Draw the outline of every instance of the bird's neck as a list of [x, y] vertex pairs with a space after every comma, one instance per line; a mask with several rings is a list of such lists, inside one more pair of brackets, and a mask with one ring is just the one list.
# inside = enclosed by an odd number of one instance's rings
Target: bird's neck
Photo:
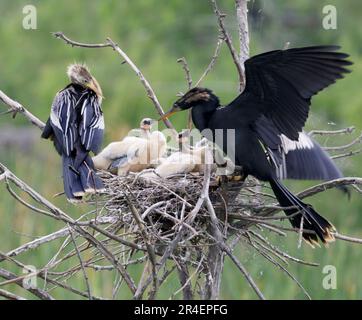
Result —
[[210, 119], [216, 110], [219, 104], [215, 101], [211, 101], [206, 104], [198, 105], [197, 105], [192, 108], [192, 119], [195, 126], [199, 131], [203, 131], [204, 129], [208, 128], [208, 123]]
[[149, 139], [151, 135], [151, 134], [150, 130], [141, 128], [141, 135], [144, 139], [145, 138]]

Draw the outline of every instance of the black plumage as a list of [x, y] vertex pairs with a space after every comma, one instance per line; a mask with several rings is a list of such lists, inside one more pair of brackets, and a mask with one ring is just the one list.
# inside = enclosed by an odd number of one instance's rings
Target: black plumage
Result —
[[[283, 136], [292, 141], [298, 141], [304, 125], [307, 119], [312, 96], [342, 77], [344, 73], [350, 72], [345, 67], [352, 63], [346, 60], [349, 55], [335, 51], [340, 48], [336, 46], [316, 46], [272, 51], [249, 58], [245, 63], [246, 86], [242, 94], [225, 107], [220, 107], [219, 99], [211, 90], [203, 88], [193, 88], [173, 104], [173, 108], [164, 116], [167, 117], [177, 111], [192, 108], [192, 118], [195, 125], [207, 139], [215, 140], [218, 129], [222, 129], [222, 147], [226, 153], [235, 153], [235, 164], [243, 167], [246, 174], [251, 174], [260, 180], [269, 182], [278, 200], [282, 206], [296, 208], [284, 210], [288, 216], [294, 215], [289, 219], [293, 227], [300, 228], [303, 216], [303, 238], [311, 244], [318, 242], [318, 238], [324, 243], [335, 240], [333, 234], [335, 230], [332, 224], [322, 217], [309, 205], [304, 203], [294, 195], [281, 183], [278, 168], [282, 163]], [[235, 129], [235, 144], [231, 145], [227, 143], [227, 129]]]
[[54, 99], [51, 109], [51, 113], [41, 136], [46, 139], [51, 138], [57, 151], [62, 158], [63, 171], [64, 191], [68, 200], [75, 202], [82, 199], [84, 193], [90, 193], [101, 192], [104, 188], [103, 184], [99, 177], [94, 173], [94, 166], [91, 158], [89, 154], [90, 151], [97, 153], [100, 149], [102, 143], [104, 127], [104, 122], [103, 113], [101, 108], [102, 94], [99, 84], [84, 65], [71, 65], [68, 69], [68, 73], [71, 83], [62, 90], [58, 92]]

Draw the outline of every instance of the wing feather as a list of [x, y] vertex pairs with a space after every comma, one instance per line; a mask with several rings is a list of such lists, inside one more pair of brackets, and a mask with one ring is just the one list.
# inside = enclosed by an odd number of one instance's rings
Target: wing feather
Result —
[[[243, 94], [247, 99], [236, 99], [228, 106], [240, 109], [240, 118], [247, 107], [253, 108], [255, 120], [262, 116], [269, 118], [274, 124], [279, 133], [284, 135], [292, 140], [297, 140], [307, 119], [312, 96], [333, 83], [338, 79], [343, 78], [343, 73], [351, 72], [344, 67], [353, 64], [346, 59], [348, 55], [337, 51], [339, 46], [315, 46], [313, 47], [296, 48], [285, 50], [276, 50], [252, 57], [245, 62], [246, 86]], [[243, 105], [240, 105], [239, 101], [243, 101]]]
[[75, 142], [76, 138], [74, 126], [72, 124], [75, 120], [74, 112], [72, 112], [76, 104], [76, 99], [70, 90], [66, 89], [61, 91], [55, 96], [51, 109], [50, 118], [50, 122], [59, 145], [59, 146], [68, 157], [74, 149]]
[[269, 119], [263, 116], [256, 123], [254, 127], [255, 131], [267, 150], [269, 154], [276, 171], [278, 178], [283, 179], [314, 180], [329, 180], [344, 177], [341, 171], [336, 165], [327, 153], [323, 150], [319, 144], [304, 132], [298, 133], [298, 140], [292, 140], [279, 132], [275, 124]]
[[87, 151], [93, 151], [94, 153], [98, 153], [101, 147], [103, 139], [104, 125], [104, 119], [102, 110], [98, 99], [96, 95], [88, 92], [82, 99], [80, 115], [81, 117], [79, 129], [79, 133], [81, 138], [81, 142]]

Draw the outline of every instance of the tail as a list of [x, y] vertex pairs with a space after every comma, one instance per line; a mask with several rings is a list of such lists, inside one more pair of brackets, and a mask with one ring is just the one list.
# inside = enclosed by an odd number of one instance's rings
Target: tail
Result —
[[92, 160], [90, 156], [88, 154], [83, 162], [79, 167], [79, 168], [81, 183], [86, 193], [101, 193], [105, 191], [105, 188], [103, 183], [99, 176], [96, 175], [94, 165]]
[[294, 228], [300, 228], [301, 226], [302, 216], [303, 218], [303, 231], [312, 231], [311, 233], [307, 232], [303, 232], [302, 237], [303, 235], [304, 240], [313, 246], [318, 243], [318, 238], [325, 244], [332, 242], [335, 240], [333, 233], [336, 231], [335, 227], [328, 221], [316, 212], [311, 205], [303, 203], [303, 202], [289, 191], [281, 182], [276, 179], [271, 179], [270, 183], [275, 195], [281, 206], [286, 207], [296, 207], [292, 209], [285, 209], [284, 211], [287, 216], [294, 215], [289, 220]]
[[64, 191], [68, 201], [75, 203], [81, 201], [85, 193], [85, 191], [81, 183], [79, 172], [75, 169], [74, 164], [74, 158], [70, 157], [63, 154], [62, 157], [63, 175]]
[[95, 173], [93, 163], [89, 155], [87, 155], [84, 161], [76, 168], [76, 160], [72, 157], [64, 155], [62, 156], [63, 164], [63, 175], [64, 189], [67, 199], [71, 202], [77, 202], [81, 201], [83, 196], [87, 193], [95, 193], [104, 191], [104, 187], [103, 183], [99, 177]]

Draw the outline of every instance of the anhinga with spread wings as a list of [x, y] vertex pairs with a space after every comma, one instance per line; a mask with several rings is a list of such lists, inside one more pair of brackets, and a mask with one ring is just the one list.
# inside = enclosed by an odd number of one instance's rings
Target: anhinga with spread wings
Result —
[[82, 199], [85, 193], [93, 193], [103, 191], [104, 187], [102, 182], [98, 176], [94, 173], [94, 166], [91, 158], [89, 154], [90, 151], [97, 153], [101, 146], [103, 138], [104, 124], [103, 112], [101, 108], [102, 98], [102, 91], [97, 81], [91, 74], [89, 70], [85, 65], [79, 64], [73, 64], [68, 67], [67, 73], [71, 83], [62, 90], [57, 93], [52, 104], [50, 116], [42, 133], [42, 137], [47, 139], [51, 138], [57, 151], [62, 157], [64, 189], [67, 199], [72, 202], [76, 202]]
[[[269, 182], [280, 204], [288, 209], [284, 210], [294, 228], [300, 228], [303, 221], [303, 238], [312, 245], [318, 242], [318, 237], [324, 244], [333, 241], [335, 228], [331, 223], [317, 213], [310, 205], [303, 202], [289, 191], [280, 181], [286, 171], [283, 159], [288, 152], [299, 149], [299, 156], [309, 150], [314, 150], [314, 158], [322, 157], [321, 149], [307, 144], [306, 140], [302, 136], [302, 129], [307, 119], [312, 96], [336, 81], [350, 70], [344, 68], [352, 63], [346, 60], [348, 55], [337, 51], [339, 46], [314, 46], [267, 52], [253, 57], [245, 62], [246, 87], [242, 93], [226, 107], [220, 107], [219, 99], [211, 90], [203, 88], [193, 88], [182, 97], [175, 102], [172, 108], [163, 118], [168, 117], [175, 112], [192, 108], [192, 118], [195, 125], [209, 140], [214, 140], [218, 129], [222, 129], [224, 153], [230, 151], [224, 148], [228, 147], [226, 129], [235, 129], [235, 141], [234, 152], [236, 165], [242, 166], [246, 174], [251, 174], [260, 180]], [[313, 174], [325, 179], [325, 175], [315, 172]], [[306, 163], [295, 159], [295, 165]], [[293, 163], [293, 159], [289, 159], [289, 167]], [[298, 176], [298, 170], [294, 169], [294, 173]]]

